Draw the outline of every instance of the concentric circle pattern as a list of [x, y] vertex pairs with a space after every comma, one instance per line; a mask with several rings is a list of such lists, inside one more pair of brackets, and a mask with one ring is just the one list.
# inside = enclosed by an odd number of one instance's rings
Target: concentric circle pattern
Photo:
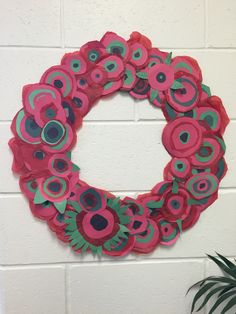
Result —
[[[98, 255], [123, 256], [131, 252], [140, 253], [149, 253], [159, 246], [170, 246], [176, 242], [183, 231], [192, 227], [197, 221], [203, 211], [217, 199], [219, 184], [228, 169], [224, 159], [225, 145], [222, 137], [229, 120], [221, 101], [217, 96], [211, 96], [210, 88], [202, 83], [202, 73], [197, 61], [187, 56], [172, 57], [172, 53], [163, 52], [153, 46], [149, 39], [137, 32], [132, 33], [128, 41], [114, 33], [108, 32], [98, 41], [91, 41], [82, 46], [79, 51], [65, 54], [60, 65], [53, 66], [44, 72], [38, 83], [23, 86], [22, 98], [23, 106], [13, 119], [11, 128], [14, 136], [9, 143], [14, 155], [12, 170], [20, 176], [20, 188], [29, 201], [30, 208], [34, 216], [47, 222], [50, 228], [60, 240], [70, 245], [75, 252], [80, 253], [91, 252]], [[128, 197], [121, 199], [108, 192], [87, 184], [80, 179], [80, 168], [71, 161], [71, 151], [76, 141], [76, 132], [81, 126], [83, 119], [100, 98], [120, 90], [128, 93], [136, 99], [148, 99], [152, 105], [162, 110], [167, 122], [162, 135], [163, 144], [170, 156], [170, 160], [163, 170], [163, 181], [155, 185], [149, 193], [138, 195], [136, 199]]]

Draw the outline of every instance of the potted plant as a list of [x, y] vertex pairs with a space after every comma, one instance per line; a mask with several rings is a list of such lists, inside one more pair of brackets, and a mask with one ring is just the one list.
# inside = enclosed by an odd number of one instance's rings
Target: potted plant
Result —
[[[216, 296], [216, 300], [211, 308], [207, 314], [213, 314], [217, 308], [224, 302], [224, 307], [220, 314], [229, 313], [236, 313], [236, 263], [231, 262], [230, 260], [223, 256], [218, 253], [216, 254], [219, 256], [215, 257], [210, 255], [207, 255], [209, 259], [213, 261], [223, 272], [223, 276], [211, 276], [204, 279], [196, 283], [188, 289], [187, 294], [192, 288], [198, 287], [198, 291], [195, 296], [192, 303], [191, 312], [192, 314], [196, 309], [196, 313], [197, 312], [204, 308], [210, 299]], [[196, 306], [197, 302], [201, 304], [197, 308]]]

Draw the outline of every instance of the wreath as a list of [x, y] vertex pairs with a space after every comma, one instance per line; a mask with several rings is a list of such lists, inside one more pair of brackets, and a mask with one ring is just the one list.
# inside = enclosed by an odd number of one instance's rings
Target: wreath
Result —
[[[82, 46], [79, 51], [64, 54], [60, 65], [50, 67], [42, 76], [39, 83], [24, 86], [22, 94], [23, 107], [14, 117], [11, 127], [14, 137], [8, 142], [14, 154], [12, 170], [20, 176], [20, 188], [29, 201], [29, 205], [34, 216], [45, 221], [60, 240], [70, 245], [76, 253], [92, 252], [99, 255], [122, 256], [130, 252], [149, 253], [158, 245], [169, 246], [175, 243], [183, 231], [193, 226], [203, 211], [217, 199], [219, 183], [227, 171], [227, 166], [224, 159], [225, 145], [222, 136], [229, 121], [220, 98], [211, 95], [209, 87], [203, 84], [201, 70], [197, 62], [189, 56], [179, 56], [172, 58], [172, 54], [153, 48], [149, 39], [137, 32], [132, 33], [128, 41], [112, 32], [107, 32], [100, 41], [91, 41]], [[76, 141], [76, 130], [80, 128], [83, 118], [100, 98], [114, 93], [119, 90], [127, 92], [136, 99], [149, 99], [152, 105], [162, 110], [167, 122], [162, 135], [162, 141], [171, 158], [164, 170], [163, 181], [154, 186], [149, 193], [138, 195], [136, 199], [128, 197], [121, 199], [107, 191], [91, 186], [80, 179], [80, 168], [71, 161], [71, 151]]]

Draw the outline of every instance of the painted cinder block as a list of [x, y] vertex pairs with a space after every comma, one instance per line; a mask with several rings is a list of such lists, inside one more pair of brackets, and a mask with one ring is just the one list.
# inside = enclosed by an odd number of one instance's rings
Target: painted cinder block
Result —
[[236, 17], [236, 2], [233, 0], [226, 0], [222, 1], [208, 0], [207, 15], [208, 20], [207, 35], [207, 42], [208, 46], [213, 47], [236, 47], [236, 29], [235, 25]]
[[188, 288], [196, 281], [202, 278], [204, 266], [202, 261], [186, 261], [182, 262], [174, 261], [165, 261], [161, 262], [139, 263], [119, 264], [115, 263], [102, 265], [74, 266], [67, 267], [69, 274], [68, 278], [69, 304], [70, 308], [69, 313], [77, 313], [77, 309], [80, 309], [80, 313], [87, 314], [94, 313], [99, 314], [106, 313], [119, 314], [117, 313], [134, 314], [163, 314], [189, 314], [191, 298], [186, 298], [185, 295]]
[[0, 25], [0, 45], [7, 46], [51, 46], [49, 47], [55, 46], [59, 47], [61, 43], [60, 20], [60, 1], [55, 0], [45, 1], [30, 0], [26, 1], [20, 0], [8, 1], [0, 0], [0, 7], [1, 14]]
[[64, 267], [60, 266], [32, 267], [26, 268], [15, 267], [7, 268], [0, 268], [0, 286], [2, 305], [2, 310], [1, 314], [57, 314], [66, 314], [65, 309], [65, 272]]
[[107, 0], [89, 0], [83, 1], [71, 0], [67, 0], [64, 4], [65, 38], [65, 43], [67, 47], [79, 47], [88, 41], [97, 40], [107, 31], [113, 31], [119, 33], [120, 35], [128, 38], [132, 31], [138, 31], [143, 33], [150, 38], [155, 46], [168, 47], [204, 47], [204, 0], [188, 1], [189, 0], [170, 1], [153, 0], [143, 1], [129, 1], [123, 0], [119, 1]]

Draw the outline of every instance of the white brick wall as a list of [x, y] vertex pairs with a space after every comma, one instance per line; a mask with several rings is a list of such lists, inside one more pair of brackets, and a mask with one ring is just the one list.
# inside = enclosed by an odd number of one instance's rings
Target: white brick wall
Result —
[[[189, 314], [191, 297], [185, 298], [185, 292], [191, 284], [214, 271], [211, 263], [206, 262], [204, 254], [218, 251], [230, 257], [236, 256], [235, 240], [236, 236], [236, 108], [235, 104], [236, 94], [236, 0], [128, 0], [14, 0], [8, 1], [0, 0], [0, 92], [2, 96], [0, 110], [0, 250], [0, 314], [162, 314]], [[174, 247], [158, 249], [149, 256], [129, 256], [117, 261], [107, 258], [97, 259], [89, 255], [83, 258], [77, 256], [66, 246], [58, 242], [45, 225], [31, 215], [26, 201], [19, 192], [18, 181], [11, 173], [12, 156], [7, 144], [11, 134], [9, 129], [10, 121], [21, 106], [21, 89], [24, 84], [36, 82], [47, 67], [58, 63], [64, 52], [77, 48], [88, 40], [98, 39], [106, 30], [113, 30], [128, 38], [130, 31], [137, 30], [152, 38], [153, 44], [167, 50], [172, 50], [175, 55], [184, 53], [197, 58], [203, 70], [204, 81], [211, 86], [212, 92], [222, 97], [231, 121], [225, 135], [229, 171], [222, 183], [218, 200], [204, 213], [196, 226], [184, 234]], [[79, 140], [73, 154], [75, 162], [79, 160], [83, 178], [95, 185], [114, 191], [118, 195], [134, 195], [138, 192], [147, 190], [161, 179], [162, 170], [169, 158], [161, 143], [161, 134], [164, 123], [162, 113], [148, 105], [146, 101], [136, 102], [127, 96], [118, 95], [100, 102], [88, 116], [79, 135]]]

